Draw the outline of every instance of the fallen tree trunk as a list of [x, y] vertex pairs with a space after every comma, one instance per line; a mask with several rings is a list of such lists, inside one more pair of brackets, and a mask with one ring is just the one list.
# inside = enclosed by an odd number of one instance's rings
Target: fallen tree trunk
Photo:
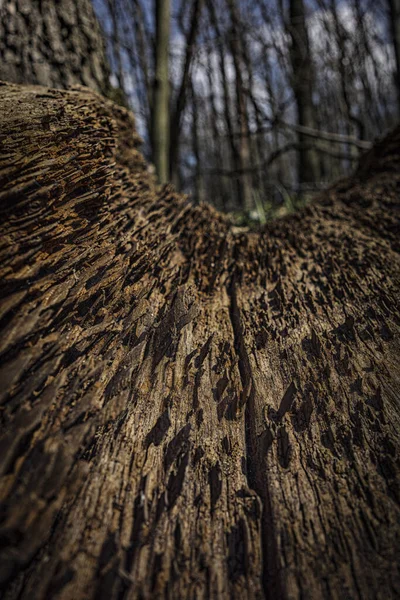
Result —
[[3, 599], [242, 598], [395, 598], [399, 593], [399, 317], [398, 313], [399, 267], [399, 129], [369, 152], [353, 179], [343, 183], [297, 215], [273, 223], [260, 232], [234, 231], [226, 218], [208, 206], [192, 206], [167, 187], [157, 190], [137, 149], [139, 143], [130, 114], [83, 88], [67, 92], [2, 84], [0, 89], [1, 331], [1, 551], [0, 570]]

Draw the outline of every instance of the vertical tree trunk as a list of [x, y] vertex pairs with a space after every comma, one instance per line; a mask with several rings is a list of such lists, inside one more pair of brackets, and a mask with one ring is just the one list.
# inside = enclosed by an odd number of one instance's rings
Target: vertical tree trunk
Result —
[[204, 186], [202, 170], [202, 164], [200, 142], [198, 99], [192, 85], [191, 88], [191, 94], [193, 111], [192, 120], [193, 151], [196, 162], [194, 188], [194, 198], [197, 203], [200, 203], [204, 201]]
[[[298, 117], [299, 126], [314, 127], [312, 91], [313, 87], [313, 72], [307, 28], [305, 18], [305, 11], [304, 0], [290, 0], [290, 32], [292, 44], [290, 53], [292, 66], [293, 88], [296, 102]], [[300, 184], [306, 184], [318, 182], [319, 174], [318, 158], [316, 152], [312, 149], [305, 149], [299, 151], [299, 180]], [[307, 146], [309, 141], [302, 133], [299, 133], [298, 138], [301, 145]]]
[[236, 97], [237, 119], [240, 134], [235, 142], [238, 142], [239, 172], [237, 175], [240, 183], [242, 208], [248, 211], [255, 206], [252, 197], [252, 178], [250, 172], [250, 149], [248, 119], [247, 106], [247, 98], [244, 87], [243, 76], [247, 69], [243, 56], [244, 33], [240, 29], [240, 18], [235, 0], [227, 0], [231, 21], [231, 28], [229, 36], [229, 46], [233, 60], [235, 72], [235, 87]]
[[[208, 45], [207, 52], [207, 78], [209, 94], [209, 131], [211, 132], [213, 152], [211, 161], [207, 162], [207, 167], [214, 166], [218, 169], [222, 169], [225, 161], [230, 159], [230, 139], [227, 144], [226, 136], [221, 135], [221, 130], [219, 124], [223, 121], [217, 108], [216, 90], [218, 96], [219, 86], [219, 82], [218, 73], [215, 73], [212, 62], [214, 54], [211, 44], [211, 35], [205, 40]], [[227, 208], [227, 199], [230, 195], [229, 190], [229, 182], [222, 178], [216, 178], [214, 175], [211, 186], [216, 190], [217, 202], [214, 206], [226, 212]], [[205, 188], [210, 186], [210, 181], [207, 181]]]
[[154, 91], [153, 114], [153, 158], [159, 183], [166, 183], [169, 179], [169, 150], [170, 128], [169, 85], [169, 47], [170, 25], [170, 0], [156, 0], [156, 29], [155, 52], [155, 70]]
[[[224, 118], [226, 126], [227, 135], [229, 140], [231, 158], [234, 174], [234, 178], [233, 187], [235, 191], [234, 197], [239, 207], [243, 208], [245, 205], [245, 198], [243, 194], [242, 176], [241, 169], [241, 157], [236, 142], [233, 121], [230, 92], [226, 66], [226, 49], [223, 40], [222, 32], [219, 26], [214, 4], [211, 0], [207, 0], [207, 5], [209, 13], [211, 26], [212, 26], [217, 37], [220, 41], [217, 48], [219, 60], [219, 66], [223, 96], [224, 108]], [[229, 207], [231, 211], [233, 207]]]
[[183, 65], [183, 71], [171, 122], [171, 137], [169, 153], [170, 153], [170, 167], [171, 179], [176, 185], [177, 181], [177, 174], [179, 158], [179, 147], [182, 122], [186, 105], [187, 96], [190, 96], [191, 84], [191, 70], [194, 56], [196, 39], [199, 28], [203, 0], [193, 0], [192, 7], [189, 30], [186, 41], [185, 59]]
[[389, 0], [390, 14], [392, 35], [396, 66], [394, 74], [394, 80], [397, 91], [398, 99], [398, 111], [400, 116], [400, 0]]
[[224, 217], [208, 206], [193, 206], [167, 188], [155, 190], [137, 149], [138, 141], [130, 114], [88, 91], [60, 91], [4, 85], [0, 87], [0, 120], [3, 148], [0, 158], [0, 422], [0, 580], [2, 600], [127, 600], [163, 598], [240, 600], [391, 599], [400, 595], [400, 498], [399, 475], [400, 435], [400, 324], [398, 316], [400, 277], [399, 245], [400, 129], [390, 135], [366, 156], [357, 174], [296, 215], [271, 224], [259, 232], [237, 232]]
[[112, 43], [112, 51], [115, 75], [117, 79], [119, 89], [122, 95], [125, 95], [125, 82], [123, 61], [121, 52], [120, 33], [119, 23], [122, 15], [118, 15], [118, 8], [116, 0], [107, 0], [108, 13], [110, 17], [112, 25], [112, 31], [111, 35]]
[[109, 71], [102, 32], [94, 13], [91, 0], [43, 0], [39, 1], [9, 0], [0, 3], [0, 79], [16, 83], [39, 84], [51, 87], [64, 88], [70, 85], [82, 84], [105, 95], [110, 92]]

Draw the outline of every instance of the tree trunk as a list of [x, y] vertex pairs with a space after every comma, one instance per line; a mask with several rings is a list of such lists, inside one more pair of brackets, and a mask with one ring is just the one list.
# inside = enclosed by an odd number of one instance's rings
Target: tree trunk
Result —
[[396, 87], [398, 100], [398, 111], [400, 116], [400, 0], [389, 0], [389, 4], [391, 25], [391, 29], [395, 58], [395, 62], [396, 66], [394, 72], [394, 82]]
[[235, 76], [236, 107], [237, 113], [237, 122], [239, 126], [238, 153], [240, 174], [237, 174], [240, 185], [240, 195], [242, 203], [242, 209], [249, 211], [255, 207], [255, 203], [252, 197], [252, 179], [250, 171], [251, 156], [249, 138], [249, 130], [246, 93], [244, 87], [243, 76], [249, 69], [249, 65], [246, 65], [243, 56], [244, 32], [240, 30], [240, 17], [235, 0], [227, 0], [227, 8], [230, 14], [231, 28], [229, 34], [229, 47], [233, 61]]
[[51, 87], [64, 88], [70, 85], [83, 84], [107, 96], [110, 92], [109, 71], [102, 33], [94, 13], [91, 0], [43, 0], [39, 1], [7, 0], [0, 4], [0, 78], [9, 82], [38, 84]]
[[241, 167], [241, 159], [239, 150], [236, 143], [233, 123], [235, 116], [231, 114], [232, 110], [228, 75], [227, 54], [225, 46], [222, 42], [224, 35], [219, 25], [218, 17], [215, 4], [212, 0], [207, 0], [207, 7], [210, 19], [210, 24], [213, 29], [218, 40], [220, 40], [217, 46], [218, 58], [218, 62], [224, 107], [223, 113], [226, 127], [227, 136], [229, 140], [232, 165], [235, 175], [233, 183], [233, 193], [232, 195], [235, 201], [228, 207], [231, 211], [233, 207], [244, 210], [246, 202], [243, 192], [242, 177], [240, 173]]
[[[305, 8], [303, 0], [290, 0], [290, 32], [292, 44], [290, 53], [292, 66], [293, 78], [293, 89], [296, 102], [298, 118], [298, 125], [307, 127], [314, 127], [312, 91], [313, 89], [313, 72], [309, 42], [307, 28], [305, 18]], [[318, 158], [314, 149], [304, 149], [299, 151], [299, 180], [300, 184], [313, 184], [319, 180], [319, 173]], [[300, 132], [298, 138], [301, 145], [307, 146], [309, 141]]]
[[0, 114], [3, 150], [0, 158], [1, 356], [1, 467], [0, 578], [4, 600], [176, 598], [299, 599], [396, 598], [400, 591], [399, 558], [399, 351], [398, 297], [400, 273], [398, 229], [400, 129], [368, 153], [354, 178], [337, 186], [301, 212], [256, 232], [236, 232], [225, 218], [210, 207], [190, 205], [170, 189], [156, 190], [147, 174], [129, 113], [86, 90], [64, 92], [5, 85], [0, 88]]
[[156, 0], [156, 29], [155, 52], [155, 71], [154, 92], [153, 115], [153, 154], [154, 162], [159, 183], [166, 183], [169, 179], [169, 150], [170, 128], [169, 89], [169, 43], [170, 21], [170, 0]]
[[198, 33], [203, 4], [203, 0], [193, 0], [191, 14], [189, 29], [187, 33], [185, 55], [183, 66], [183, 71], [177, 96], [176, 103], [171, 121], [171, 129], [169, 153], [170, 165], [170, 172], [171, 180], [176, 184], [178, 183], [179, 151], [182, 122], [185, 113], [187, 98], [191, 92], [192, 86], [191, 71], [193, 63], [196, 46], [196, 40]]

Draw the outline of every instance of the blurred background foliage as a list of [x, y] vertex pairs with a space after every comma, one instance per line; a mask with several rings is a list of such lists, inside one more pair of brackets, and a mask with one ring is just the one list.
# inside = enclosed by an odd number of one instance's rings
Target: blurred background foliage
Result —
[[160, 78], [157, 50], [160, 40], [157, 18], [168, 3], [170, 21], [164, 33], [168, 38], [168, 110], [169, 130], [156, 132], [164, 141], [168, 138], [168, 177], [180, 191], [191, 194], [196, 203], [207, 200], [239, 222], [263, 222], [295, 210], [321, 189], [353, 170], [361, 153], [370, 146], [372, 140], [394, 125], [399, 116], [399, 0], [170, 0], [95, 0], [94, 6], [106, 37], [113, 82], [135, 112], [147, 159], [157, 164], [157, 138], [152, 130], [155, 117], [163, 110], [155, 99]]

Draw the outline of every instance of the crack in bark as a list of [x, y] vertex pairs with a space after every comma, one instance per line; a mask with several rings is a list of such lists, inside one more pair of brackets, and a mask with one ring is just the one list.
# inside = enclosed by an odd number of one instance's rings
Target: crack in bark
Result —
[[[244, 407], [245, 444], [246, 452], [246, 477], [250, 489], [254, 491], [260, 501], [261, 509], [261, 516], [260, 520], [261, 530], [262, 573], [261, 580], [264, 595], [266, 600], [273, 600], [286, 597], [283, 583], [279, 575], [276, 539], [273, 530], [273, 521], [271, 513], [271, 503], [269, 495], [269, 485], [266, 464], [262, 451], [264, 444], [259, 443], [261, 436], [257, 436], [256, 427], [255, 387], [249, 358], [246, 348], [236, 289], [236, 276], [234, 272], [227, 288], [228, 297], [230, 301], [229, 312], [234, 338], [234, 345], [238, 358], [238, 368], [242, 385], [240, 408]], [[237, 253], [238, 246], [234, 247], [234, 257]]]

